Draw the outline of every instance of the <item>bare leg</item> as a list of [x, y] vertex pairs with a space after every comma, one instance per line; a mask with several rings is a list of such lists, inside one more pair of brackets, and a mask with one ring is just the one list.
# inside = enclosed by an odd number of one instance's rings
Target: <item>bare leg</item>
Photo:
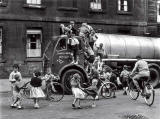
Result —
[[133, 81], [135, 85], [139, 92], [141, 89], [140, 88], [137, 80], [133, 79]]
[[92, 107], [96, 107], [95, 100], [94, 98], [93, 102]]
[[80, 103], [80, 99], [77, 99], [79, 106], [78, 104], [78, 109], [81, 109]]
[[77, 107], [75, 105], [76, 101], [77, 103], [77, 98], [76, 98], [73, 100], [72, 107], [73, 108]]

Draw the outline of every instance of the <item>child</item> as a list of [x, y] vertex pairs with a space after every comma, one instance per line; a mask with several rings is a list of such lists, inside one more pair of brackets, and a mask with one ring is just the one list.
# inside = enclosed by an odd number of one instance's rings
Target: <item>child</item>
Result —
[[41, 77], [40, 79], [41, 73], [39, 71], [35, 71], [33, 74], [33, 78], [32, 78], [30, 83], [32, 87], [30, 91], [30, 98], [33, 98], [34, 102], [34, 108], [37, 109], [39, 108], [39, 103], [38, 105], [39, 99], [40, 98], [44, 98], [45, 97], [44, 93], [41, 88], [42, 84], [42, 82]]
[[122, 80], [122, 84], [124, 92], [123, 95], [127, 95], [127, 91], [126, 93], [128, 86], [127, 88], [128, 84], [129, 72], [128, 70], [127, 72], [127, 65], [124, 65], [123, 70], [120, 75], [120, 76]]
[[98, 79], [92, 79], [92, 85], [87, 88], [84, 89], [85, 92], [90, 95], [94, 98], [94, 103], [93, 101], [92, 107], [96, 107], [95, 100], [96, 99], [98, 99], [97, 95], [98, 97], [98, 86], [97, 88], [98, 83]]
[[[54, 85], [53, 85], [52, 81], [58, 79], [52, 74], [50, 66], [47, 70], [47, 73], [44, 78], [45, 78], [46, 83], [46, 87], [51, 86], [52, 90], [52, 91], [57, 92], [55, 89]], [[48, 99], [48, 94], [47, 97]]]
[[19, 75], [19, 79], [22, 80], [22, 77], [20, 71], [19, 73], [19, 68], [18, 64], [14, 64], [13, 67], [13, 71], [10, 73], [9, 80], [12, 84], [12, 80], [15, 81], [14, 78], [15, 80], [15, 75]]
[[83, 99], [85, 97], [85, 93], [79, 88], [81, 88], [80, 83], [80, 78], [81, 78], [79, 74], [77, 73], [76, 72], [73, 76], [73, 79], [72, 77], [71, 82], [72, 92], [74, 96], [74, 100], [72, 104], [72, 107], [73, 109], [76, 108], [75, 104], [78, 100], [78, 105], [79, 103], [78, 108], [79, 109], [81, 109], [80, 103], [80, 99]]
[[13, 104], [11, 106], [12, 108], [16, 108], [17, 107], [19, 109], [23, 109], [21, 105], [21, 95], [20, 90], [21, 90], [23, 86], [21, 86], [20, 78], [19, 75], [15, 75], [15, 81], [14, 81], [12, 86], [13, 92]]
[[[22, 77], [20, 72], [19, 71], [19, 66], [16, 64], [13, 65], [13, 70], [10, 74], [9, 79], [10, 84], [11, 82], [11, 86], [12, 98], [13, 96], [13, 88], [15, 84], [16, 80], [15, 79], [15, 75], [18, 75], [19, 76], [19, 80], [22, 80]], [[12, 107], [15, 105], [11, 104], [11, 108]], [[13, 101], [14, 103], [14, 99], [12, 99]]]

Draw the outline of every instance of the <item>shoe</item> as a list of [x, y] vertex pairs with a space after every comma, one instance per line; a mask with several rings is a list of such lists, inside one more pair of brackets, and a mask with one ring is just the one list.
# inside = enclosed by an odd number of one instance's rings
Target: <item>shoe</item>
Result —
[[24, 109], [22, 106], [18, 106], [17, 109], [19, 110]]
[[72, 109], [76, 109], [76, 108], [75, 104], [72, 104]]
[[12, 108], [16, 108], [17, 106], [17, 104], [11, 104], [10, 107]]
[[72, 104], [72, 109], [75, 109], [76, 108], [75, 104]]
[[78, 106], [77, 109], [82, 109], [82, 107], [80, 106]]
[[92, 107], [96, 107], [96, 105], [94, 104], [91, 105]]
[[37, 105], [36, 103], [34, 106], [35, 109], [38, 109], [39, 107], [38, 103]]
[[96, 95], [95, 100], [99, 100], [99, 97], [97, 96]]
[[115, 94], [113, 97], [114, 98], [116, 98]]

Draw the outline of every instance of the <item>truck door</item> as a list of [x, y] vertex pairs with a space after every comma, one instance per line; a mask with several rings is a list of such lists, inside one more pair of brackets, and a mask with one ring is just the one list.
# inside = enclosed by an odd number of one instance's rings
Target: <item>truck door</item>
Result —
[[60, 38], [62, 39], [58, 40], [57, 45], [56, 43], [55, 51], [53, 55], [52, 62], [52, 70], [53, 72], [58, 74], [58, 71], [64, 66], [70, 63], [71, 61], [71, 57], [70, 52], [67, 48], [67, 38]]

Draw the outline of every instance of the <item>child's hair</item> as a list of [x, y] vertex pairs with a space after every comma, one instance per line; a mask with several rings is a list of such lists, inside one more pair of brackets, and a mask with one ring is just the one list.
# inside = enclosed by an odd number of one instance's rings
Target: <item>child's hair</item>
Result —
[[76, 73], [72, 76], [76, 79], [80, 79], [80, 75], [77, 73]]
[[37, 77], [41, 76], [41, 72], [37, 70], [35, 70], [34, 73], [36, 77]]
[[19, 71], [19, 67], [18, 64], [14, 64], [13, 67], [13, 68], [17, 68]]

